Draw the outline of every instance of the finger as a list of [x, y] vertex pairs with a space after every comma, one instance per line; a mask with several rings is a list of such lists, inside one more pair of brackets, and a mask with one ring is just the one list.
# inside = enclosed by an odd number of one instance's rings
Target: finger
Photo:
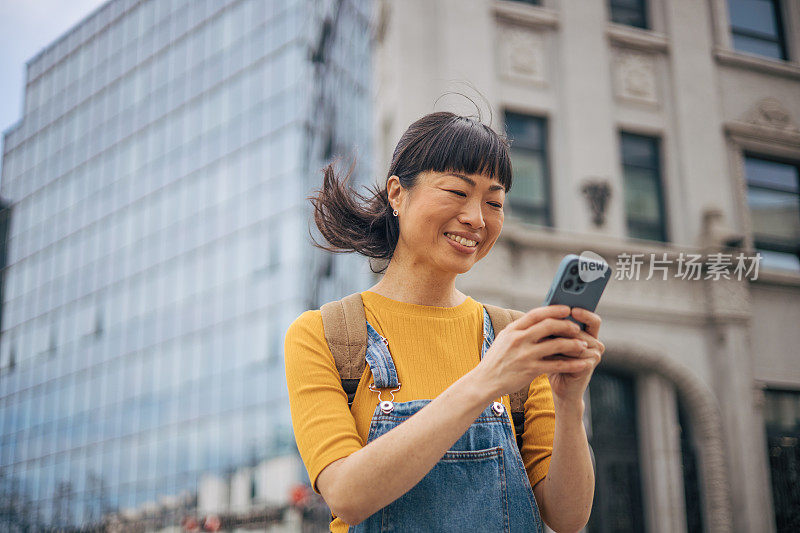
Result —
[[572, 356], [574, 358], [578, 358], [587, 348], [587, 343], [578, 339], [558, 337], [554, 339], [541, 341], [535, 345], [535, 352], [540, 358], [545, 356], [560, 355]]
[[561, 319], [570, 315], [570, 307], [566, 305], [550, 305], [536, 308], [531, 310], [510, 324], [514, 329], [524, 330], [541, 321], [549, 317]]
[[586, 351], [587, 356], [581, 359], [587, 361], [587, 368], [591, 368], [593, 373], [595, 368], [599, 365], [601, 360], [601, 356], [597, 350], [590, 349]]
[[594, 337], [582, 330], [581, 330], [576, 337], [587, 342], [589, 347], [589, 348], [598, 350], [601, 355], [605, 352], [605, 347], [603, 343], [598, 339]]
[[598, 336], [601, 323], [601, 318], [595, 313], [579, 307], [573, 307], [571, 310], [571, 315], [577, 320], [586, 324], [586, 332], [595, 338]]
[[588, 359], [592, 359], [598, 356], [597, 350], [594, 350], [590, 348], [584, 348], [579, 354], [575, 355], [560, 353], [551, 355], [543, 356], [541, 360], [565, 360]]
[[565, 337], [577, 337], [582, 331], [578, 325], [571, 321], [559, 318], [554, 318], [550, 317], [543, 320], [529, 328], [525, 335], [533, 342], [539, 342], [548, 338]]
[[584, 359], [565, 359], [563, 360], [545, 360], [542, 369], [542, 373], [546, 374], [563, 373], [578, 373], [583, 371], [590, 367], [591, 363]]

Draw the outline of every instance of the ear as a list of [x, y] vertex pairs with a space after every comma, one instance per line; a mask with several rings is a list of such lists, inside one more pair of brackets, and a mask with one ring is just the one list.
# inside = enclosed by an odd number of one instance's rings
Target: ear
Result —
[[398, 207], [402, 200], [404, 189], [400, 183], [399, 177], [395, 175], [391, 175], [387, 181], [387, 193], [390, 204]]

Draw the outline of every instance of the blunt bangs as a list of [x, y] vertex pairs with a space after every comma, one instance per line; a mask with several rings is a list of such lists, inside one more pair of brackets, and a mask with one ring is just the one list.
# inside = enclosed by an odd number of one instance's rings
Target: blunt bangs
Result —
[[413, 147], [409, 145], [406, 155], [406, 162], [413, 162], [407, 170], [416, 173], [424, 171], [449, 172], [468, 174], [480, 174], [496, 180], [502, 185], [507, 193], [512, 186], [512, 167], [508, 150], [509, 143], [504, 136], [493, 131], [489, 126], [468, 117], [455, 115], [443, 126], [428, 131], [426, 135], [421, 135]]

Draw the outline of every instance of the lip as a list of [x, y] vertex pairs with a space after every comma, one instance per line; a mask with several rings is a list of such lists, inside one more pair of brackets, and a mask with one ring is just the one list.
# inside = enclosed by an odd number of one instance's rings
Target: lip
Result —
[[474, 241], [479, 244], [482, 239], [476, 234], [467, 232], [459, 231], [447, 231], [444, 233], [449, 233], [453, 235], [465, 238]]
[[475, 247], [468, 247], [461, 244], [449, 238], [445, 234], [441, 235], [457, 250], [462, 253], [471, 254], [475, 252], [477, 248], [477, 243]]

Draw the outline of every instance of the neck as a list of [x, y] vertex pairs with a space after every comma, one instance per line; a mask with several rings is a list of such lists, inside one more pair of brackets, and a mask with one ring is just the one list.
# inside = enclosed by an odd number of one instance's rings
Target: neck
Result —
[[442, 307], [454, 307], [464, 302], [467, 296], [455, 288], [455, 280], [456, 274], [452, 272], [432, 272], [427, 264], [407, 262], [395, 254], [380, 281], [368, 289], [385, 297], [412, 304]]

